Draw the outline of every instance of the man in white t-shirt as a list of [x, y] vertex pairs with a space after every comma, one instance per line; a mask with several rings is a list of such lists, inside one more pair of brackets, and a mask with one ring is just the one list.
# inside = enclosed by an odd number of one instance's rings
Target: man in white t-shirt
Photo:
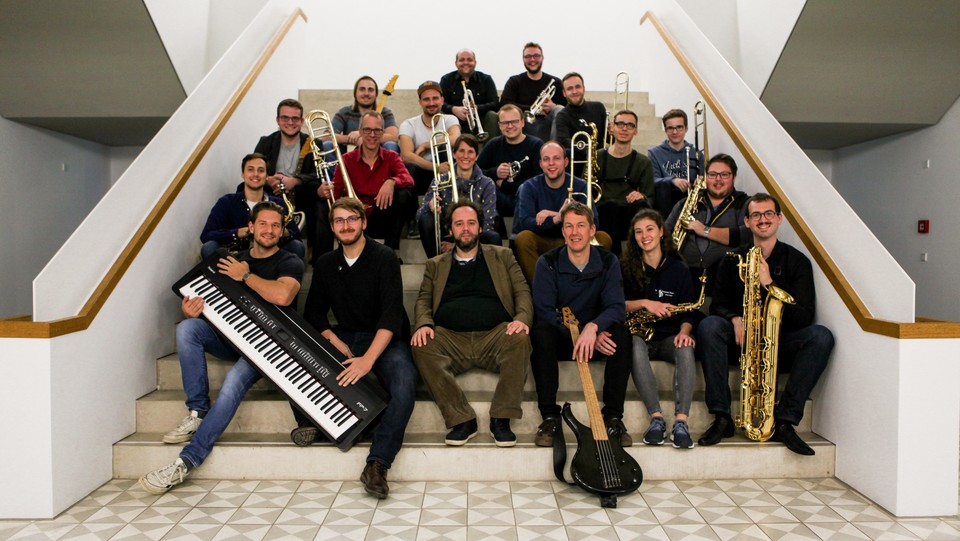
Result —
[[[414, 179], [416, 195], [424, 195], [434, 177], [433, 164], [430, 145], [431, 137], [434, 131], [432, 121], [434, 116], [440, 113], [444, 101], [439, 83], [432, 81], [425, 81], [417, 90], [422, 113], [406, 120], [400, 126], [399, 133], [400, 155]], [[453, 115], [444, 113], [442, 122], [438, 121], [436, 128], [439, 132], [445, 129], [451, 144], [461, 135], [459, 120]], [[441, 172], [447, 173], [447, 158], [444, 152], [441, 156]]]

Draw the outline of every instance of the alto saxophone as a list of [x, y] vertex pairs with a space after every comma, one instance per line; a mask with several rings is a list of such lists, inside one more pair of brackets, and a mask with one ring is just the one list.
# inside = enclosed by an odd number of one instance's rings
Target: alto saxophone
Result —
[[747, 438], [756, 441], [767, 441], [773, 434], [775, 397], [777, 380], [778, 339], [784, 304], [795, 304], [793, 297], [782, 289], [772, 285], [767, 288], [768, 294], [765, 301], [761, 298], [759, 275], [759, 263], [763, 255], [760, 246], [755, 246], [748, 251], [745, 260], [737, 254], [740, 277], [744, 284], [743, 310], [744, 337], [740, 359], [741, 377], [739, 414], [736, 419], [736, 426], [744, 428]]
[[662, 320], [677, 314], [697, 310], [703, 305], [705, 298], [706, 272], [704, 272], [699, 279], [701, 283], [701, 289], [698, 300], [692, 303], [683, 303], [669, 309], [669, 315], [664, 317], [660, 317], [646, 310], [639, 310], [626, 313], [626, 324], [631, 334], [642, 338], [645, 342], [649, 342], [655, 333], [651, 323]]
[[688, 234], [687, 225], [694, 220], [693, 214], [700, 199], [700, 195], [705, 186], [705, 180], [701, 174], [690, 187], [687, 197], [676, 221], [672, 235], [672, 241], [678, 252], [680, 252]]

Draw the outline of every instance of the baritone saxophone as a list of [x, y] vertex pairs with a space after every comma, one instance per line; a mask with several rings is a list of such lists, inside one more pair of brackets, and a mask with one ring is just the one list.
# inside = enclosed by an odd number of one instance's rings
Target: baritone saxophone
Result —
[[756, 441], [767, 441], [773, 435], [775, 398], [777, 379], [778, 342], [784, 304], [795, 304], [794, 298], [784, 290], [772, 285], [767, 288], [768, 294], [764, 300], [761, 296], [759, 274], [759, 263], [763, 256], [760, 246], [753, 246], [744, 259], [737, 255], [740, 277], [744, 284], [743, 311], [744, 333], [740, 358], [741, 376], [739, 413], [735, 421], [737, 427], [742, 427], [749, 439]]

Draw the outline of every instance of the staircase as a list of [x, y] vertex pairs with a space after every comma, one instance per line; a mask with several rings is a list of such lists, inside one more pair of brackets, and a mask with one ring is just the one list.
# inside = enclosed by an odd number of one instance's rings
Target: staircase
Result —
[[[390, 480], [453, 481], [552, 480], [552, 449], [535, 447], [532, 440], [540, 421], [532, 376], [528, 376], [524, 391], [523, 418], [511, 423], [519, 441], [515, 448], [496, 448], [488, 431], [489, 407], [497, 375], [474, 370], [457, 378], [479, 416], [480, 434], [464, 447], [456, 448], [442, 444], [446, 430], [441, 417], [429, 394], [421, 386], [403, 447], [390, 473]], [[287, 401], [273, 385], [263, 379], [254, 386], [204, 465], [193, 473], [194, 478], [229, 479], [273, 479], [354, 480], [359, 476], [370, 442], [360, 441], [353, 450], [344, 454], [331, 444], [316, 444], [308, 449], [293, 446], [288, 435], [295, 424]], [[716, 446], [682, 450], [673, 449], [668, 443], [659, 448], [636, 444], [627, 450], [640, 462], [647, 480], [831, 477], [835, 472], [835, 446], [811, 432], [812, 407], [809, 401], [798, 432], [817, 451], [814, 457], [799, 457], [777, 443], [754, 443], [738, 435]], [[176, 426], [186, 413], [178, 359], [175, 353], [157, 360], [158, 389], [137, 401], [137, 432], [114, 445], [114, 477], [135, 478], [175, 459], [183, 445], [166, 445], [161, 442], [162, 434]], [[411, 318], [424, 267], [424, 254], [418, 240], [402, 239], [401, 246], [404, 303]], [[559, 401], [569, 401], [579, 419], [587, 421], [587, 414], [574, 363], [561, 363]], [[624, 421], [635, 442], [640, 441], [649, 419], [632, 382], [628, 386]], [[673, 364], [653, 361], [669, 429], [673, 420]], [[695, 440], [713, 421], [704, 404], [702, 374], [699, 379], [689, 422]], [[208, 364], [212, 400], [232, 363], [209, 357]], [[591, 367], [595, 381], [602, 381], [603, 367], [599, 363]], [[739, 387], [739, 370], [730, 371], [730, 388]], [[575, 439], [567, 430], [568, 456], [572, 457]], [[311, 282], [309, 269], [301, 296]]]

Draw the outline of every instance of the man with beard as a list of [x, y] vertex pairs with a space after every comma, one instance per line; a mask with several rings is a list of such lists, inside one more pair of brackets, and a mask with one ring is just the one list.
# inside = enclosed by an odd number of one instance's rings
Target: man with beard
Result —
[[558, 77], [542, 72], [543, 51], [539, 44], [530, 41], [524, 46], [522, 56], [525, 72], [510, 77], [506, 83], [500, 101], [501, 105], [511, 103], [518, 106], [525, 111], [529, 111], [540, 95], [553, 81], [554, 97], [544, 100], [542, 110], [534, 123], [527, 123], [524, 129], [527, 134], [533, 135], [545, 141], [552, 137], [553, 125], [557, 114], [567, 102], [562, 93], [562, 83]]
[[[355, 82], [353, 94], [355, 99], [353, 105], [347, 105], [338, 110], [331, 120], [332, 126], [336, 139], [340, 146], [341, 153], [347, 153], [347, 145], [359, 146], [361, 143], [360, 120], [363, 114], [369, 111], [374, 111], [379, 92], [377, 82], [371, 76], [362, 76]], [[398, 129], [394, 115], [389, 107], [384, 107], [380, 112], [383, 118], [383, 132], [380, 137], [380, 144], [385, 148], [399, 153], [398, 136]], [[325, 141], [325, 151], [330, 149], [329, 143]]]
[[[373, 235], [383, 238], [386, 245], [395, 250], [399, 249], [401, 227], [415, 215], [416, 199], [412, 193], [413, 181], [398, 154], [382, 147], [379, 140], [383, 132], [383, 119], [379, 112], [367, 111], [361, 118], [361, 145], [343, 156], [343, 163], [357, 197], [367, 210], [365, 224]], [[317, 220], [327, 229], [318, 231], [325, 240], [321, 253], [329, 252], [333, 243], [331, 235], [336, 231], [330, 228], [329, 213], [321, 213]], [[345, 195], [344, 173], [338, 166], [333, 180], [335, 197], [339, 198]], [[329, 199], [330, 187], [322, 184], [318, 191], [320, 198]]]
[[[703, 156], [689, 143], [684, 140], [688, 130], [686, 113], [679, 109], [673, 109], [666, 112], [662, 118], [666, 139], [659, 146], [649, 148], [647, 154], [654, 167], [655, 195], [655, 208], [665, 217], [677, 202], [688, 192], [691, 183], [695, 182], [702, 170], [700, 166]], [[687, 159], [689, 155], [689, 171]]]
[[[513, 226], [513, 230], [516, 235], [516, 248], [518, 261], [528, 282], [532, 283], [537, 262], [541, 254], [564, 244], [561, 225], [561, 209], [569, 199], [570, 178], [567, 169], [568, 161], [560, 144], [555, 141], [549, 141], [540, 148], [540, 165], [543, 173], [530, 179], [522, 185], [518, 195], [517, 211]], [[581, 179], [575, 177], [573, 181], [574, 193], [573, 197], [586, 204], [586, 183]], [[596, 238], [600, 245], [609, 250], [612, 245], [611, 236], [601, 231], [596, 231]], [[591, 211], [591, 218], [597, 220], [597, 215]]]
[[[583, 78], [579, 73], [571, 72], [564, 76], [562, 80], [562, 86], [563, 94], [567, 101], [567, 105], [557, 115], [555, 125], [557, 141], [566, 149], [570, 149], [570, 143], [574, 134], [581, 131], [592, 134], [589, 124], [592, 123], [596, 126], [598, 135], [593, 144], [602, 146], [606, 136], [606, 117], [607, 113], [605, 107], [601, 102], [585, 100], [585, 88]], [[571, 158], [584, 164], [589, 157], [587, 148], [574, 150]], [[579, 176], [583, 177], [583, 166], [574, 171]]]
[[[173, 431], [163, 437], [165, 443], [189, 442], [173, 463], [148, 473], [139, 479], [140, 487], [153, 494], [162, 494], [182, 482], [192, 470], [200, 466], [209, 454], [217, 440], [229, 424], [246, 393], [262, 376], [256, 368], [236, 352], [206, 320], [199, 318], [205, 305], [202, 297], [184, 297], [180, 308], [187, 318], [177, 326], [177, 344], [189, 416]], [[257, 204], [252, 210], [248, 226], [253, 238], [251, 248], [235, 258], [231, 256], [219, 259], [219, 273], [245, 285], [265, 301], [282, 306], [290, 305], [299, 291], [303, 272], [303, 263], [298, 257], [277, 247], [283, 229], [281, 208], [273, 202], [266, 201]], [[226, 376], [215, 402], [210, 406], [205, 353], [236, 362]]]
[[285, 191], [290, 195], [296, 207], [305, 213], [305, 222], [302, 228], [306, 233], [312, 248], [316, 241], [315, 232], [318, 199], [316, 193], [319, 180], [309, 143], [309, 136], [301, 131], [303, 123], [303, 105], [296, 99], [285, 99], [278, 103], [276, 121], [279, 130], [260, 138], [253, 152], [261, 154], [266, 158], [268, 193], [278, 196]]
[[[702, 193], [692, 214], [694, 218], [686, 226], [688, 233], [683, 246], [677, 248], [689, 268], [696, 282], [705, 270], [707, 274], [707, 290], [712, 293], [717, 266], [727, 253], [750, 241], [750, 232], [744, 220], [747, 194], [734, 189], [738, 165], [730, 155], [720, 153], [713, 156], [708, 162], [706, 168], [706, 194]], [[686, 202], [685, 198], [676, 204], [666, 220], [666, 234], [672, 234], [679, 218], [679, 214]]]
[[[440, 113], [444, 100], [440, 85], [433, 81], [426, 81], [419, 86], [417, 91], [422, 114], [403, 121], [399, 130], [400, 153], [415, 182], [417, 195], [424, 195], [434, 176], [433, 164], [431, 152], [431, 140], [433, 133], [432, 117]], [[442, 122], [438, 122], [436, 127], [438, 131], [445, 128], [450, 144], [461, 135], [460, 123], [456, 116], [444, 113]], [[440, 160], [442, 173], [448, 173], [447, 155], [443, 152]]]
[[[784, 443], [790, 451], [804, 456], [814, 455], [815, 451], [800, 438], [794, 428], [802, 419], [805, 403], [824, 370], [834, 345], [834, 337], [828, 328], [813, 323], [816, 308], [814, 277], [810, 261], [804, 254], [777, 238], [778, 229], [783, 220], [779, 203], [768, 194], [759, 193], [747, 199], [745, 222], [751, 234], [753, 246], [761, 247], [762, 253], [757, 272], [761, 295], [766, 296], [771, 287], [779, 287], [793, 297], [794, 303], [783, 305], [778, 343], [777, 372], [790, 374], [774, 410], [774, 432], [771, 440]], [[743, 302], [744, 286], [736, 260], [728, 257], [720, 264], [715, 292], [710, 308], [711, 315], [701, 322], [697, 330], [697, 346], [701, 353], [706, 392], [705, 399], [709, 412], [715, 414], [715, 420], [698, 442], [703, 446], [713, 445], [734, 434], [729, 383], [729, 363], [738, 363], [746, 325]], [[737, 253], [744, 256], [750, 247], [742, 247]]]
[[[531, 366], [536, 385], [538, 407], [543, 420], [535, 437], [536, 446], [550, 447], [560, 426], [561, 407], [556, 403], [559, 384], [559, 360], [565, 359], [585, 363], [601, 358], [606, 358], [603, 386], [603, 417], [609, 436], [626, 448], [633, 443], [622, 421], [625, 397], [632, 361], [631, 335], [625, 326], [625, 301], [619, 260], [614, 254], [591, 245], [590, 240], [596, 231], [592, 212], [587, 206], [575, 201], [566, 204], [560, 214], [564, 244], [544, 254], [538, 259], [533, 288], [535, 324], [531, 332], [532, 351]], [[564, 307], [568, 307], [581, 325], [579, 337], [574, 345], [569, 329], [563, 323], [560, 316]]]
[[[206, 258], [223, 246], [227, 246], [230, 251], [246, 250], [250, 246], [251, 232], [248, 226], [250, 212], [257, 203], [269, 200], [283, 207], [283, 199], [264, 193], [267, 172], [265, 158], [262, 154], [252, 153], [242, 159], [242, 189], [222, 196], [218, 200], [211, 210], [200, 236], [201, 245], [201, 258]], [[305, 249], [300, 239], [300, 231], [292, 220], [286, 227], [280, 240], [281, 248], [292, 253], [303, 259], [305, 255]]]
[[450, 206], [450, 223], [456, 249], [428, 260], [416, 305], [414, 332], [412, 341], [414, 360], [450, 431], [445, 438], [446, 445], [461, 446], [478, 433], [478, 418], [455, 379], [456, 375], [475, 367], [498, 373], [499, 379], [490, 407], [490, 430], [497, 447], [513, 447], [517, 438], [510, 428], [510, 420], [522, 417], [521, 398], [530, 351], [529, 330], [533, 315], [530, 290], [511, 251], [501, 246], [478, 243], [481, 231], [479, 206], [471, 201], [462, 199]]
[[[309, 293], [304, 310], [304, 318], [347, 357], [346, 368], [336, 377], [341, 386], [353, 385], [372, 370], [391, 397], [373, 436], [373, 440], [360, 479], [368, 493], [380, 499], [386, 498], [389, 491], [386, 475], [402, 445], [405, 430], [414, 406], [417, 375], [411, 356], [409, 344], [409, 323], [403, 305], [403, 291], [399, 264], [392, 250], [363, 235], [367, 225], [365, 209], [359, 199], [341, 198], [334, 202], [329, 214], [334, 233], [341, 246], [337, 250], [324, 254], [317, 260]], [[307, 446], [313, 443], [320, 432], [294, 407], [298, 427], [291, 432], [291, 438], [297, 446]], [[332, 309], [336, 324], [332, 326], [327, 313]]]
[[466, 49], [462, 49], [456, 53], [455, 62], [456, 69], [444, 75], [440, 80], [444, 102], [442, 109], [443, 113], [452, 114], [460, 120], [461, 131], [465, 133], [470, 129], [467, 120], [467, 111], [463, 104], [465, 92], [464, 87], [471, 92], [484, 130], [489, 133], [495, 133], [496, 118], [496, 112], [499, 107], [499, 99], [496, 86], [491, 76], [476, 70], [476, 57], [473, 51]]

